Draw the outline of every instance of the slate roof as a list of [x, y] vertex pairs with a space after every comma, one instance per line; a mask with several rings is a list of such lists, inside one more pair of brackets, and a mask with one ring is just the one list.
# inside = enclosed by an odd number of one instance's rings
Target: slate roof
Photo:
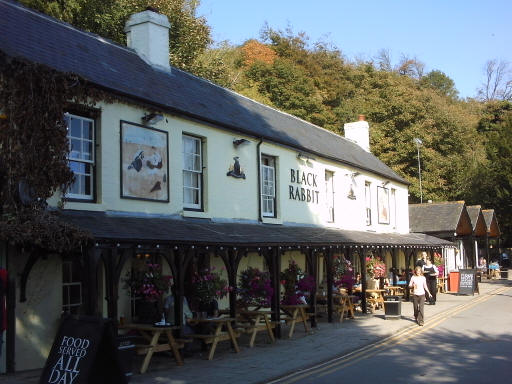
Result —
[[482, 210], [482, 212], [489, 235], [495, 237], [499, 237], [501, 233], [499, 227], [496, 215], [494, 209], [490, 209], [486, 210]]
[[[444, 232], [453, 234], [457, 232], [464, 214], [467, 218], [467, 213], [464, 201], [456, 201], [454, 202], [447, 202], [420, 204], [409, 204], [409, 224], [411, 232], [428, 233], [440, 233]], [[470, 222], [470, 218], [466, 219]]]
[[355, 143], [331, 132], [292, 116], [261, 104], [207, 81], [175, 68], [169, 72], [154, 68], [141, 59], [134, 51], [92, 34], [81, 31], [69, 25], [10, 1], [0, 0], [0, 51], [9, 56], [43, 64], [62, 72], [71, 72], [107, 90], [154, 106], [158, 109], [191, 117], [227, 129], [288, 146], [376, 173], [400, 183], [409, 184], [375, 156], [363, 150]]
[[281, 225], [276, 225], [256, 223], [214, 222], [210, 220], [200, 219], [157, 217], [129, 215], [125, 213], [63, 210], [59, 214], [61, 219], [90, 232], [97, 241], [157, 242], [202, 245], [243, 245], [247, 246], [268, 245], [325, 245], [334, 244], [359, 245], [418, 246], [426, 247], [433, 246], [449, 247], [453, 243], [423, 234], [380, 234], [369, 232], [344, 230], [320, 227]]
[[478, 218], [480, 214], [481, 210], [481, 206], [480, 205], [476, 205], [474, 206], [467, 206], [466, 208], [468, 212], [471, 222], [473, 229], [475, 229], [477, 224]]
[[487, 228], [484, 217], [482, 213], [481, 205], [476, 205], [474, 206], [466, 206], [467, 211], [470, 218], [474, 236], [485, 236], [487, 232]]

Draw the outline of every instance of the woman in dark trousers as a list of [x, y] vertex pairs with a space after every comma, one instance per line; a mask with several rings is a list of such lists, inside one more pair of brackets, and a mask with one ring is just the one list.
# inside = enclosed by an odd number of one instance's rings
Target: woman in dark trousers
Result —
[[424, 322], [424, 310], [425, 294], [427, 293], [430, 295], [429, 289], [428, 289], [425, 278], [423, 275], [422, 268], [418, 266], [414, 269], [414, 274], [411, 279], [409, 285], [410, 288], [413, 288], [413, 298], [414, 316], [419, 326], [423, 326]]
[[423, 272], [425, 276], [427, 284], [430, 294], [429, 301], [430, 305], [435, 305], [436, 302], [437, 284], [438, 268], [432, 263], [430, 258], [426, 258], [426, 263], [423, 267]]

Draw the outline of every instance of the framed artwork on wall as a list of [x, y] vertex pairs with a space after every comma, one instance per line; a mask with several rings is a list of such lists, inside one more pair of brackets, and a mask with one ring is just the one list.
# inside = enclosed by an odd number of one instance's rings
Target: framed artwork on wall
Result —
[[169, 198], [168, 167], [168, 132], [128, 122], [121, 120], [120, 139], [121, 173], [121, 198], [168, 202]]
[[389, 197], [389, 189], [382, 187], [377, 187], [377, 192], [378, 214], [378, 224], [390, 224], [390, 220]]

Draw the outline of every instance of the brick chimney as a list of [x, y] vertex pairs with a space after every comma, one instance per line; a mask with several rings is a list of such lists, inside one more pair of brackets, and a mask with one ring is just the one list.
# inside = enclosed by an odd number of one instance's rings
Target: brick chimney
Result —
[[127, 35], [127, 46], [135, 50], [144, 60], [150, 64], [170, 69], [169, 60], [169, 33], [170, 25], [168, 17], [155, 11], [157, 9], [149, 9], [132, 15], [126, 23], [124, 31]]
[[358, 115], [358, 121], [344, 124], [345, 139], [346, 138], [353, 141], [366, 151], [370, 153], [369, 136], [369, 125], [367, 121], [365, 121], [365, 115]]

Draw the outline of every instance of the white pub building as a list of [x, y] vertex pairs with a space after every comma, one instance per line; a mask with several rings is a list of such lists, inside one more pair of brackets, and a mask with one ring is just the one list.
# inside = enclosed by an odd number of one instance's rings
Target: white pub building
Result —
[[[66, 195], [64, 208], [59, 208], [60, 195], [49, 200], [49, 207], [63, 220], [91, 233], [91, 244], [70, 254], [49, 254], [38, 248], [22, 254], [14, 244], [1, 246], [0, 264], [15, 281], [16, 290], [8, 295], [15, 312], [8, 314], [4, 369], [24, 370], [43, 367], [63, 312], [102, 316], [117, 321], [122, 316], [129, 322], [134, 316], [133, 303], [121, 280], [141, 257], [158, 261], [174, 277], [178, 320], [191, 272], [200, 266], [226, 267], [222, 272], [232, 287], [236, 286], [238, 273], [250, 266], [270, 272], [276, 293], [280, 291], [279, 274], [292, 259], [318, 282], [328, 278], [332, 257], [343, 255], [364, 275], [366, 255], [379, 255], [389, 268], [411, 268], [418, 251], [448, 248], [452, 243], [426, 235], [409, 233], [408, 183], [371, 153], [368, 123], [363, 116], [344, 126], [345, 137], [264, 105], [185, 72], [169, 66], [169, 23], [166, 16], [148, 10], [132, 16], [126, 23], [127, 47], [119, 45], [9, 1], [0, 0], [0, 56], [43, 65], [63, 73], [72, 73], [112, 95], [113, 102], [99, 102], [92, 108], [71, 105], [66, 116], [70, 144], [69, 163], [77, 178]], [[235, 315], [236, 292], [219, 304]], [[280, 303], [279, 295], [274, 295], [271, 307], [278, 315]]]

